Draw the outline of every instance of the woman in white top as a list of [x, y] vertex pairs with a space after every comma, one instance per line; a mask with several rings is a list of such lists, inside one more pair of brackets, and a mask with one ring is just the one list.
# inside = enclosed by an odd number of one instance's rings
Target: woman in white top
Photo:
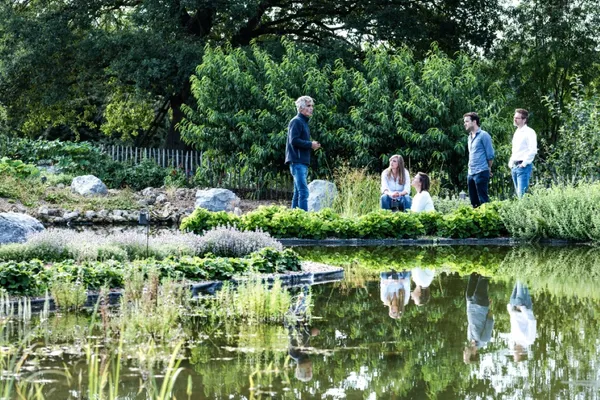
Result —
[[409, 210], [412, 204], [412, 200], [410, 196], [410, 176], [408, 171], [405, 167], [403, 158], [399, 155], [393, 155], [389, 161], [389, 167], [382, 172], [381, 179], [381, 193], [380, 204], [382, 209], [388, 209], [397, 208], [401, 211]]
[[428, 191], [430, 187], [430, 180], [427, 174], [420, 172], [415, 176], [412, 182], [412, 186], [416, 188], [417, 194], [416, 194], [412, 204], [411, 211], [415, 212], [430, 211], [435, 211], [432, 199]]

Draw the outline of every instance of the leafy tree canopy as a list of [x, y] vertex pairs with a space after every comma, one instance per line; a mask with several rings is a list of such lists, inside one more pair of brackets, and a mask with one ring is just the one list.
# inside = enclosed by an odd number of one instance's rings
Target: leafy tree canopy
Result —
[[434, 45], [423, 61], [416, 60], [412, 52], [406, 48], [392, 54], [381, 46], [367, 50], [360, 70], [347, 67], [340, 59], [333, 65], [319, 66], [315, 55], [297, 49], [293, 43], [285, 41], [286, 55], [279, 62], [255, 45], [250, 53], [240, 49], [206, 48], [203, 61], [192, 78], [192, 92], [196, 104], [184, 108], [186, 118], [181, 125], [182, 135], [187, 142], [236, 165], [244, 165], [256, 170], [283, 171], [287, 123], [296, 113], [294, 99], [307, 93], [316, 99], [315, 113], [311, 121], [311, 135], [323, 145], [323, 150], [316, 151], [317, 175], [331, 175], [331, 168], [344, 163], [379, 170], [391, 154], [398, 153], [404, 156], [412, 170], [439, 171], [457, 185], [465, 174], [467, 137], [461, 120], [466, 111], [477, 111], [481, 114], [483, 128], [490, 132], [497, 146], [508, 144], [511, 131], [510, 120], [500, 113], [505, 101], [497, 85], [488, 83], [482, 73], [481, 65], [462, 52], [452, 60]]
[[200, 62], [205, 44], [230, 42], [234, 46], [245, 46], [255, 39], [263, 43], [284, 36], [294, 40], [335, 48], [331, 43], [346, 42], [356, 48], [365, 41], [386, 41], [394, 45], [405, 44], [423, 53], [432, 41], [438, 41], [443, 50], [451, 52], [472, 46], [489, 48], [495, 35], [499, 10], [497, 0], [480, 0], [471, 2], [424, 0], [411, 1], [397, 0], [360, 1], [356, 0], [317, 1], [273, 0], [84, 0], [75, 2], [63, 0], [7, 0], [0, 4], [0, 102], [7, 108], [7, 123], [12, 129], [32, 135], [59, 128], [75, 134], [93, 135], [100, 131], [147, 140], [140, 132], [152, 134], [165, 125], [161, 123], [168, 114], [171, 118], [170, 145], [178, 145], [177, 134], [172, 128], [182, 117], [180, 107], [189, 97], [189, 77]]

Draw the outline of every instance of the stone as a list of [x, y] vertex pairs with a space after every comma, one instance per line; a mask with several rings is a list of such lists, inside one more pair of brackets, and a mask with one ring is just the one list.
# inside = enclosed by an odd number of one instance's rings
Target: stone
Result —
[[85, 218], [88, 220], [90, 220], [96, 217], [96, 212], [90, 210], [85, 212]]
[[57, 184], [56, 187], [57, 189], [61, 189], [61, 190], [65, 188], [65, 184], [61, 183]]
[[48, 211], [48, 215], [51, 216], [62, 216], [63, 212], [59, 209], [53, 208], [49, 208]]
[[71, 184], [71, 191], [79, 194], [85, 196], [104, 196], [108, 194], [108, 190], [105, 184], [98, 178], [92, 175], [85, 175], [83, 176], [79, 176], [74, 178]]
[[161, 194], [156, 197], [155, 202], [159, 204], [163, 204], [163, 203], [167, 202], [167, 196], [165, 194]]
[[98, 212], [98, 217], [102, 218], [106, 218], [109, 214], [109, 211], [105, 209], [103, 209]]
[[309, 190], [308, 207], [308, 211], [319, 211], [323, 209], [332, 207], [334, 201], [337, 196], [337, 190], [334, 183], [323, 180], [313, 180], [308, 186]]
[[40, 206], [38, 209], [38, 214], [41, 216], [46, 216], [50, 215], [48, 207], [44, 206]]
[[69, 221], [78, 218], [80, 214], [78, 211], [74, 211], [72, 212], [67, 212], [63, 215], [63, 219], [67, 221]]
[[41, 231], [45, 229], [40, 221], [26, 214], [16, 213], [8, 212], [10, 213], [0, 213], [0, 244], [25, 242], [30, 234]]
[[122, 217], [124, 212], [123, 210], [113, 210], [112, 213], [113, 216], [117, 216]]
[[199, 207], [204, 208], [210, 211], [223, 211], [232, 212], [240, 203], [240, 199], [231, 191], [227, 189], [215, 188], [202, 190], [197, 190], [196, 194], [195, 207]]

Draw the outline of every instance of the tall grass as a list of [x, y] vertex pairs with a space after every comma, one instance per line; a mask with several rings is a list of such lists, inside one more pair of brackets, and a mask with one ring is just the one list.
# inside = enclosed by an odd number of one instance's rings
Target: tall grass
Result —
[[284, 320], [285, 316], [292, 304], [292, 295], [282, 285], [280, 280], [276, 279], [271, 288], [258, 277], [254, 276], [247, 280], [242, 281], [235, 287], [227, 282], [223, 286], [222, 290], [217, 293], [214, 298], [207, 299], [208, 303], [207, 307], [209, 314], [215, 317], [220, 318], [243, 320], [249, 323], [256, 323], [268, 321], [275, 322], [280, 322]]
[[338, 195], [334, 202], [333, 207], [334, 211], [344, 217], [354, 217], [366, 214], [380, 209], [379, 199], [380, 199], [380, 177], [368, 173], [366, 169], [354, 169], [347, 166], [343, 166], [335, 170], [334, 179], [338, 191]]
[[582, 183], [576, 186], [554, 186], [550, 188], [536, 187], [532, 188], [531, 193], [518, 200], [511, 201], [504, 204], [499, 211], [502, 220], [512, 237], [529, 240], [546, 239], [563, 239], [581, 241], [600, 241], [600, 184], [592, 184]]

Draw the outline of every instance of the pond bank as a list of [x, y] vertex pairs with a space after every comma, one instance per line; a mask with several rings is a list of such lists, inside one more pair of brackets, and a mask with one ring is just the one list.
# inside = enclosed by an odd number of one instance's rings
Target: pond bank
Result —
[[[272, 285], [278, 278], [281, 282], [282, 286], [289, 287], [329, 283], [339, 281], [344, 278], [344, 269], [322, 263], [310, 261], [302, 261], [302, 271], [279, 274], [261, 274], [262, 282]], [[214, 294], [221, 289], [225, 281], [205, 281], [203, 282], [194, 282], [189, 284], [189, 289], [193, 298], [198, 298], [198, 296], [205, 294]], [[45, 309], [52, 311], [56, 310], [55, 300], [50, 297], [41, 297], [30, 299], [31, 309], [32, 312], [40, 312]], [[97, 304], [100, 294], [98, 291], [89, 291], [83, 308], [92, 308]], [[123, 289], [111, 289], [108, 293], [108, 303], [114, 305], [118, 304], [123, 294]], [[23, 302], [23, 297], [14, 297], [10, 299], [14, 310], [17, 310]], [[230, 280], [234, 285], [246, 280], [246, 277], [242, 276]]]

